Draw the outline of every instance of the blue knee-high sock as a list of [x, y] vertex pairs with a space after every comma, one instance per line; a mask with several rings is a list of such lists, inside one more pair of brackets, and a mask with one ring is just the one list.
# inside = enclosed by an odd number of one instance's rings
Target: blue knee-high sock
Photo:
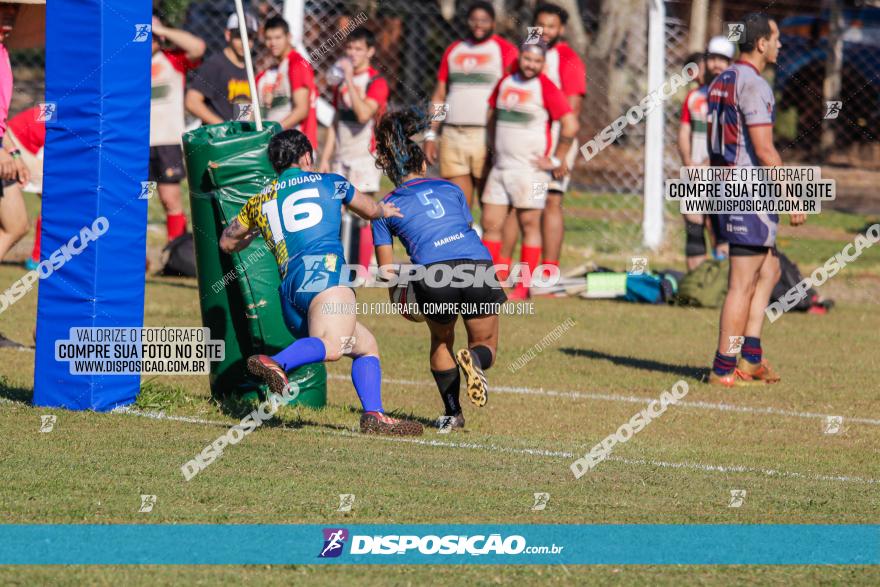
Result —
[[275, 361], [286, 371], [290, 371], [306, 364], [319, 362], [323, 362], [326, 356], [326, 350], [324, 344], [319, 338], [313, 337], [307, 337], [296, 341], [275, 355], [270, 357]]
[[384, 412], [381, 399], [381, 379], [382, 375], [380, 362], [377, 356], [364, 356], [353, 359], [351, 373], [352, 381], [361, 402], [364, 411]]

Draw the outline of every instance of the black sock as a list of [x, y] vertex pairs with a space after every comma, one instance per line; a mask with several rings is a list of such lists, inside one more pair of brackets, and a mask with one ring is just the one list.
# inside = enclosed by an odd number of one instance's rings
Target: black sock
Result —
[[455, 368], [442, 371], [431, 370], [443, 402], [446, 416], [453, 416], [461, 413], [461, 406], [459, 402], [460, 382], [460, 372], [457, 366]]
[[707, 249], [704, 234], [704, 228], [703, 223], [694, 223], [685, 220], [686, 238], [686, 243], [685, 252], [687, 257], [705, 257]]
[[491, 351], [487, 346], [479, 345], [474, 347], [470, 348], [470, 352], [475, 358], [481, 369], [487, 370], [493, 365], [493, 355]]

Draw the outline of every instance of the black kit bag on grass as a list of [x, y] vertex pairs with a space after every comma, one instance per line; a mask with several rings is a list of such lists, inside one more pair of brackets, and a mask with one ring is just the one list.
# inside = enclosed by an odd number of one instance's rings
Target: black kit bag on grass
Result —
[[166, 276], [185, 277], [196, 277], [196, 270], [195, 251], [193, 237], [191, 233], [187, 232], [167, 244], [162, 253], [162, 257], [163, 265], [162, 274]]
[[[777, 255], [779, 259], [781, 275], [779, 280], [772, 291], [770, 303], [781, 301], [785, 294], [792, 289], [800, 282], [804, 279], [800, 272], [798, 267], [785, 255], [777, 250]], [[813, 305], [819, 305], [820, 299], [817, 291], [812, 288], [808, 288], [806, 294], [789, 310], [800, 311], [808, 311]]]

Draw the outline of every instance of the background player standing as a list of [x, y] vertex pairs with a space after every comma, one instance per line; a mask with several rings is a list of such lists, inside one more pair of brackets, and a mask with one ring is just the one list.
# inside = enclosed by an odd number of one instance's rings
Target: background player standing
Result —
[[289, 383], [286, 373], [306, 364], [338, 360], [344, 355], [352, 358], [352, 380], [364, 410], [360, 424], [362, 432], [401, 435], [420, 435], [423, 429], [420, 423], [388, 417], [384, 413], [381, 397], [381, 369], [375, 337], [356, 319], [354, 291], [340, 284], [342, 267], [342, 247], [339, 238], [341, 219], [341, 205], [345, 204], [366, 218], [374, 219], [401, 215], [393, 204], [378, 203], [359, 192], [342, 176], [314, 172], [311, 144], [304, 134], [295, 130], [285, 130], [274, 136], [268, 146], [268, 155], [278, 177], [259, 194], [250, 198], [223, 233], [220, 242], [221, 250], [230, 253], [244, 249], [260, 233], [277, 260], [282, 281], [279, 291], [285, 325], [298, 340], [274, 356], [254, 355], [248, 359], [248, 370], [264, 379], [273, 393], [282, 394]]
[[[720, 235], [730, 243], [729, 288], [721, 311], [719, 341], [708, 383], [731, 387], [737, 384], [759, 382], [774, 383], [780, 380], [763, 357], [760, 339], [765, 313], [773, 288], [780, 276], [779, 260], [776, 254], [775, 241], [779, 217], [775, 214], [719, 214]], [[753, 13], [744, 18], [745, 29], [739, 43], [740, 59], [719, 75], [708, 89], [708, 112], [709, 153], [712, 166], [782, 166], [782, 160], [773, 143], [773, 125], [775, 117], [775, 102], [772, 89], [760, 74], [768, 64], [775, 64], [780, 46], [778, 24], [765, 15]], [[801, 225], [805, 220], [804, 214], [790, 214], [791, 225]], [[736, 360], [736, 345], [743, 335], [740, 361]]]
[[[571, 108], [576, 120], [580, 119], [581, 108], [586, 92], [586, 69], [582, 60], [563, 38], [569, 15], [566, 10], [552, 3], [541, 3], [535, 8], [533, 24], [540, 31], [541, 39], [548, 45], [543, 73], [561, 90]], [[542, 264], [558, 267], [564, 235], [563, 196], [570, 182], [570, 175], [578, 153], [577, 142], [573, 140], [564, 158], [566, 173], [558, 179], [555, 175], [549, 182], [547, 196], [541, 218], [542, 244]], [[509, 264], [519, 235], [519, 225], [514, 215], [510, 214], [506, 222], [500, 260], [502, 264]], [[561, 126], [558, 121], [551, 125], [552, 141], [551, 152], [554, 152], [559, 139]]]
[[154, 14], [152, 28], [151, 95], [149, 181], [157, 183], [159, 198], [166, 212], [166, 229], [169, 242], [182, 235], [186, 230], [186, 218], [182, 207], [180, 183], [185, 176], [181, 138], [185, 129], [184, 112], [184, 86], [187, 72], [197, 67], [206, 49], [204, 41], [191, 33], [165, 26]]
[[[238, 15], [234, 13], [229, 16], [224, 34], [227, 44], [223, 51], [209, 57], [193, 74], [185, 96], [185, 108], [205, 124], [214, 124], [238, 119], [242, 115], [241, 107], [248, 108], [251, 102], [250, 89], [244, 65], [244, 50], [239, 31]], [[257, 35], [257, 21], [251, 14], [245, 14], [245, 23], [249, 35]]]
[[[539, 263], [542, 249], [541, 214], [546, 202], [549, 184], [552, 179], [563, 179], [568, 170], [565, 158], [578, 130], [578, 122], [561, 90], [543, 73], [547, 45], [542, 41], [521, 45], [517, 72], [506, 76], [500, 81], [489, 98], [489, 116], [488, 131], [494, 159], [482, 197], [483, 209], [482, 219], [483, 241], [496, 263], [500, 263], [501, 240], [504, 223], [512, 206], [523, 234], [521, 258], [532, 274]], [[529, 294], [530, 279], [520, 280], [510, 299], [526, 299]], [[557, 120], [561, 126], [560, 137], [553, 150], [549, 127]]]
[[[21, 187], [27, 183], [28, 171], [23, 161], [6, 149], [0, 149], [0, 177], [4, 186], [0, 190], [0, 260], [29, 231], [27, 213], [21, 190], [14, 187], [17, 181]], [[0, 136], [5, 135], [7, 128], [7, 119], [13, 91], [13, 76], [6, 42], [14, 27], [19, 10], [18, 4], [0, 4]], [[5, 187], [13, 188], [6, 193]]]
[[[426, 131], [427, 121], [419, 114], [411, 111], [386, 115], [380, 122], [377, 133], [378, 161], [397, 187], [383, 200], [399, 207], [404, 216], [379, 219], [372, 222], [377, 259], [383, 269], [393, 263], [392, 236], [398, 236], [414, 264], [425, 266], [427, 272], [440, 265], [439, 275], [452, 275], [453, 271], [485, 272], [492, 264], [491, 256], [472, 227], [473, 219], [461, 189], [447, 180], [425, 178], [426, 162], [422, 149], [410, 137]], [[412, 285], [431, 334], [430, 368], [444, 404], [445, 416], [441, 425], [450, 428], [465, 427], [459, 398], [460, 378], [459, 365], [465, 375], [467, 392], [474, 405], [483, 406], [487, 402], [488, 385], [484, 372], [494, 363], [497, 352], [499, 320], [496, 309], [507, 300], [503, 289], [483, 282], [467, 287], [460, 281], [438, 286], [429, 286], [423, 278]], [[456, 320], [460, 314], [463, 318], [468, 337], [468, 347], [453, 353]], [[448, 311], [431, 311], [425, 304]]]
[[[495, 12], [491, 3], [480, 1], [472, 4], [467, 12], [468, 38], [453, 43], [445, 50], [439, 68], [437, 86], [432, 97], [433, 106], [431, 131], [426, 135], [424, 150], [429, 165], [436, 164], [439, 155], [440, 176], [453, 182], [461, 188], [470, 206], [472, 202], [474, 190], [481, 191], [487, 168], [486, 130], [487, 100], [496, 84], [516, 61], [517, 51], [515, 46], [494, 33], [495, 27]], [[438, 149], [435, 137], [443, 126]]]
[[[706, 131], [707, 101], [708, 87], [720, 73], [729, 67], [735, 52], [733, 44], [723, 36], [711, 38], [705, 53], [693, 55], [688, 61], [699, 64], [698, 87], [691, 89], [686, 96], [682, 106], [678, 136], [678, 149], [684, 166], [701, 166], [709, 164], [708, 144]], [[706, 259], [706, 244], [704, 236], [704, 228], [710, 231], [714, 248], [714, 257], [722, 259], [728, 256], [728, 245], [723, 239], [719, 240], [717, 221], [718, 215], [684, 214], [686, 239], [685, 252], [687, 268], [690, 272]]]
[[[19, 173], [19, 182], [8, 182], [4, 187], [4, 194], [17, 193], [20, 198], [22, 190], [30, 191], [41, 197], [43, 184], [43, 159], [46, 131], [45, 122], [40, 115], [41, 106], [37, 105], [23, 111], [8, 121], [8, 127], [2, 139], [3, 150], [11, 154], [13, 158], [24, 166]], [[27, 270], [37, 270], [40, 260], [41, 224], [41, 215], [38, 215], [35, 224], [34, 242], [30, 259], [26, 260], [24, 265]]]

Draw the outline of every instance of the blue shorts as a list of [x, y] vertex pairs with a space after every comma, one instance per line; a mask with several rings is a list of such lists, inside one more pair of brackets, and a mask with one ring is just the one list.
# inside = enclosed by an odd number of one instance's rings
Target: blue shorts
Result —
[[279, 289], [283, 319], [287, 327], [296, 338], [303, 338], [309, 336], [308, 323], [308, 314], [311, 303], [318, 294], [340, 284], [344, 259], [341, 248], [338, 252], [302, 256], [288, 262], [287, 274]]
[[733, 245], [739, 245], [771, 247], [775, 246], [775, 242], [779, 220], [779, 216], [775, 214], [718, 214], [719, 238]]

